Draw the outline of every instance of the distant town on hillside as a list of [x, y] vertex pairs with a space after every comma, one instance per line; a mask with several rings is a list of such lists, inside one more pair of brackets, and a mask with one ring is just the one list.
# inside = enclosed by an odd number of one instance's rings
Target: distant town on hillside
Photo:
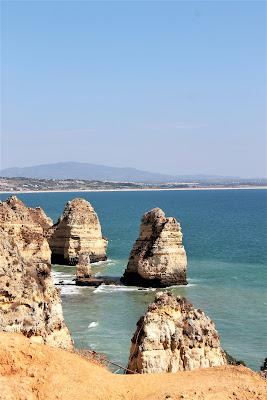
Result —
[[267, 181], [262, 179], [256, 180], [241, 180], [233, 181], [229, 180], [218, 182], [204, 181], [157, 183], [112, 182], [93, 180], [69, 179], [42, 179], [18, 177], [19, 178], [10, 178], [0, 177], [0, 192], [7, 192], [48, 191], [97, 191], [128, 190], [163, 189], [161, 190], [174, 189], [203, 189], [244, 188], [267, 187]]

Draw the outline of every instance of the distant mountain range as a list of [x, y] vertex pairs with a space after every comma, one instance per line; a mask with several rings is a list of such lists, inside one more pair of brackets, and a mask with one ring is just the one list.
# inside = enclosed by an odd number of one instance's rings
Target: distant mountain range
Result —
[[214, 175], [186, 175], [176, 176], [150, 172], [128, 167], [123, 168], [92, 164], [88, 163], [72, 162], [61, 162], [59, 163], [47, 164], [28, 167], [16, 167], [4, 169], [0, 171], [0, 176], [5, 177], [19, 177], [45, 179], [77, 179], [103, 181], [118, 182], [162, 183], [169, 182], [200, 182], [209, 181], [218, 182], [222, 181], [243, 180], [237, 177], [229, 177]]

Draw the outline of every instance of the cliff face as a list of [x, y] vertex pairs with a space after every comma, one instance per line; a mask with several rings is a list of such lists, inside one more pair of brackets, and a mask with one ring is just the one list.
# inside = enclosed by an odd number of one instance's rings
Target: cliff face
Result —
[[4, 202], [0, 202], [0, 226], [10, 237], [14, 238], [20, 253], [24, 260], [30, 262], [35, 262], [39, 261], [41, 262], [50, 263], [51, 257], [51, 253], [48, 242], [44, 236], [46, 230], [52, 226], [52, 220], [48, 218], [41, 208], [30, 208], [24, 205], [25, 204], [14, 195]]
[[17, 237], [12, 237], [0, 227], [0, 331], [13, 332], [21, 332], [33, 341], [67, 349], [72, 349], [72, 341], [68, 330], [64, 323], [60, 298], [58, 290], [54, 286], [51, 275], [51, 264], [42, 261], [42, 256], [35, 255], [34, 259], [29, 261], [25, 243], [21, 244]]
[[51, 275], [51, 252], [45, 234], [47, 230], [52, 225], [52, 221], [47, 217], [41, 208], [32, 209], [25, 206], [22, 201], [13, 196], [5, 202], [0, 203], [0, 330], [10, 332], [21, 332], [34, 341], [64, 348], [72, 348], [72, 342], [69, 332], [64, 323], [60, 298], [58, 292], [53, 283]]
[[138, 321], [136, 331], [132, 339], [128, 366], [129, 370], [140, 373], [153, 373], [168, 372], [187, 371], [202, 368], [225, 365], [226, 363], [224, 352], [220, 346], [220, 340], [214, 324], [201, 310], [197, 310], [183, 298], [177, 298], [166, 292], [158, 292], [155, 299], [155, 302], [150, 305], [146, 314]]
[[67, 202], [63, 213], [56, 224], [52, 227], [49, 240], [50, 245], [52, 252], [52, 259], [53, 263], [76, 265], [80, 254], [88, 255], [92, 263], [102, 260], [106, 260], [106, 254], [107, 240], [103, 238], [98, 217], [90, 203], [83, 199], [77, 199]]
[[164, 212], [158, 208], [154, 208], [142, 217], [139, 237], [136, 241], [131, 252], [126, 270], [122, 279], [125, 283], [144, 286], [164, 287], [177, 284], [186, 284], [186, 275], [187, 259], [185, 250], [182, 244], [182, 234], [180, 225], [175, 218], [166, 218]]

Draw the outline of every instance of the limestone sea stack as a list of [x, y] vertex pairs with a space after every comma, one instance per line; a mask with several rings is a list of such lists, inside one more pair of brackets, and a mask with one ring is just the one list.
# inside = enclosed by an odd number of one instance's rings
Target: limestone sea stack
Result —
[[78, 262], [76, 266], [76, 282], [77, 284], [82, 281], [87, 280], [85, 279], [91, 278], [92, 273], [91, 269], [90, 258], [88, 255], [84, 254], [80, 254], [79, 257]]
[[224, 365], [227, 364], [225, 355], [220, 345], [219, 337], [214, 324], [201, 310], [195, 308], [184, 298], [175, 297], [167, 292], [157, 292], [155, 302], [150, 305], [147, 312], [138, 322], [136, 331], [132, 339], [128, 368], [130, 370], [139, 373], [153, 373], [187, 371], [197, 369]]
[[142, 217], [139, 237], [136, 241], [130, 254], [128, 264], [123, 276], [122, 280], [125, 284], [149, 287], [166, 287], [172, 285], [183, 284], [187, 284], [186, 278], [187, 256], [182, 241], [183, 236], [181, 230], [180, 224], [172, 217], [166, 217], [163, 211], [159, 208], [154, 208]]
[[31, 262], [43, 262], [49, 264], [51, 260], [51, 253], [47, 239], [45, 237], [46, 232], [52, 225], [52, 220], [46, 216], [44, 212], [40, 207], [34, 208], [27, 207], [24, 203], [15, 196], [11, 196], [7, 201], [0, 202], [0, 226], [8, 235], [14, 239], [21, 255], [25, 261]]
[[63, 318], [61, 302], [59, 292], [54, 285], [51, 275], [50, 250], [47, 240], [44, 236], [44, 230], [51, 224], [41, 209], [32, 209], [28, 208], [16, 198], [12, 198], [6, 202], [0, 203], [0, 330], [7, 332], [20, 332], [35, 342], [46, 344], [67, 349], [73, 349], [72, 340]]
[[84, 199], [76, 198], [66, 204], [64, 211], [56, 224], [52, 227], [49, 239], [50, 246], [52, 251], [52, 262], [54, 263], [70, 265], [76, 265], [78, 262], [80, 254], [88, 255], [91, 262], [95, 262], [105, 260], [107, 259], [106, 254], [107, 241], [102, 235], [100, 223], [98, 217], [91, 204]]

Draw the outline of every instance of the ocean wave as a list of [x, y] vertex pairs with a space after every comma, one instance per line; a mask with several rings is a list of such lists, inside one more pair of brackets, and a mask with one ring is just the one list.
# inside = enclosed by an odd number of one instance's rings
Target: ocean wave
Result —
[[205, 279], [201, 278], [189, 278], [186, 280], [190, 283], [199, 283], [205, 281]]
[[132, 287], [120, 285], [107, 285], [103, 284], [99, 286], [92, 292], [95, 293], [101, 293], [120, 292], [130, 292], [149, 291], [156, 291], [156, 288], [148, 288]]
[[58, 283], [65, 285], [63, 284], [71, 285], [75, 285], [75, 283], [73, 280], [74, 276], [73, 274], [65, 273], [67, 272], [52, 271], [52, 277], [54, 284], [60, 284]]
[[166, 289], [179, 288], [185, 288], [197, 286], [197, 284], [195, 283], [189, 283], [186, 285], [172, 285], [167, 287]]
[[100, 261], [93, 263], [92, 262], [92, 266], [102, 266], [115, 265], [117, 262], [117, 260], [112, 259], [108, 259], [104, 261]]
[[88, 329], [91, 329], [96, 327], [100, 324], [96, 321], [92, 321], [88, 326]]
[[52, 276], [55, 278], [68, 277], [73, 278], [74, 275], [71, 273], [64, 272], [58, 271], [52, 271]]
[[79, 295], [81, 292], [81, 287], [74, 285], [76, 284], [71, 285], [67, 284], [69, 285], [64, 285], [60, 286], [61, 291], [61, 295]]

